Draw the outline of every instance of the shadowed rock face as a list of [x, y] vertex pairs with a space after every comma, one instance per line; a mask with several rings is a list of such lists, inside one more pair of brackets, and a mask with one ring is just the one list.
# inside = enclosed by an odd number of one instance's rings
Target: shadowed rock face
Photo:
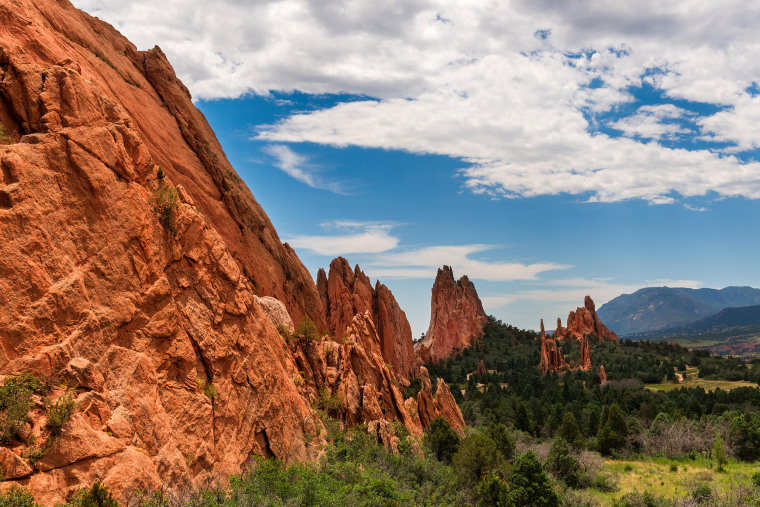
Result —
[[369, 279], [360, 269], [358, 265], [352, 271], [346, 258], [338, 257], [331, 262], [328, 277], [323, 269], [319, 270], [317, 280], [318, 289], [330, 330], [338, 340], [345, 337], [354, 316], [369, 312], [372, 317], [379, 339], [379, 347], [385, 363], [390, 364], [401, 381], [408, 383], [408, 380], [417, 376], [417, 360], [414, 352], [410, 326], [406, 317], [389, 289], [378, 281], [373, 289]]
[[415, 344], [415, 351], [423, 363], [433, 363], [451, 356], [460, 350], [469, 346], [482, 336], [487, 317], [473, 284], [466, 275], [455, 281], [452, 270], [449, 266], [444, 266], [438, 273], [432, 290], [430, 326], [423, 340]]
[[[13, 134], [14, 144], [0, 146], [0, 376], [31, 371], [52, 380], [74, 379], [78, 410], [33, 470], [17, 457], [36, 446], [28, 441], [0, 448], [0, 465], [44, 505], [61, 503], [99, 476], [123, 502], [132, 491], [162, 488], [170, 495], [190, 495], [199, 487], [241, 472], [256, 454], [290, 462], [317, 458], [326, 433], [312, 406], [323, 392], [335, 397], [335, 415], [347, 424], [378, 419], [399, 419], [416, 435], [423, 426], [414, 399], [404, 401], [388, 367], [381, 341], [372, 319], [356, 313], [340, 321], [349, 327], [344, 345], [324, 338], [295, 345], [276, 330], [309, 315], [319, 330], [328, 328], [325, 311], [312, 277], [289, 246], [281, 243], [269, 219], [227, 161], [211, 129], [158, 47], [142, 53], [109, 25], [79, 11], [66, 1], [0, 0], [0, 125]], [[404, 342], [402, 313], [378, 285], [370, 307], [389, 330], [378, 332]], [[438, 385], [439, 411], [457, 423], [457, 414]], [[155, 196], [176, 192], [176, 199], [160, 216]], [[27, 431], [39, 435], [44, 418], [33, 419]], [[217, 394], [210, 398], [201, 387], [212, 383]]]

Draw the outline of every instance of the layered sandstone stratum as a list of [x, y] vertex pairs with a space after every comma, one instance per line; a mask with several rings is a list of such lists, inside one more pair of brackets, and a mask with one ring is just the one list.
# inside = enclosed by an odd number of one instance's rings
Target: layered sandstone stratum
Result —
[[[48, 439], [41, 397], [34, 395], [30, 421], [0, 449], [0, 463], [7, 478], [29, 489], [43, 506], [64, 502], [80, 487], [100, 478], [122, 501], [133, 492], [158, 489], [175, 496], [190, 495], [200, 487], [243, 471], [257, 454], [290, 462], [318, 458], [326, 435], [322, 423], [325, 411], [346, 425], [367, 422], [389, 448], [395, 439], [389, 420], [400, 419], [415, 436], [437, 415], [445, 416], [461, 433], [464, 422], [447, 386], [439, 381], [435, 396], [424, 369], [419, 369], [423, 387], [416, 399], [403, 400], [398, 383], [418, 374], [404, 315], [382, 284], [367, 294], [363, 279], [338, 287], [348, 273], [336, 274], [335, 289], [322, 298], [312, 277], [291, 248], [281, 242], [269, 219], [227, 160], [216, 137], [159, 48], [140, 52], [111, 26], [74, 8], [67, 0], [0, 0], [0, 229], [0, 383], [12, 374], [31, 372], [43, 377], [54, 387], [46, 394], [56, 400], [62, 381], [73, 386], [77, 409], [58, 435]], [[291, 337], [291, 330], [307, 317], [318, 331], [332, 330], [341, 340], [313, 332]], [[369, 298], [356, 304], [341, 304], [338, 318], [331, 308], [347, 294]]]
[[423, 363], [432, 363], [453, 356], [458, 351], [470, 346], [482, 336], [487, 317], [474, 285], [465, 274], [456, 282], [451, 267], [444, 266], [438, 272], [432, 289], [431, 308], [431, 318], [429, 328], [423, 339], [415, 344], [415, 351]]

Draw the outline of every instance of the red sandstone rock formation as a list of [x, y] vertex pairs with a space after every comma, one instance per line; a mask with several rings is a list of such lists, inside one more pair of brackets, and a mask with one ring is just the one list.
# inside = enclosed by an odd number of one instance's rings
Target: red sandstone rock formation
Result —
[[414, 352], [410, 326], [406, 317], [389, 289], [378, 281], [373, 289], [370, 280], [360, 269], [358, 265], [352, 271], [346, 258], [338, 257], [331, 262], [328, 277], [323, 269], [319, 270], [317, 278], [318, 291], [324, 308], [330, 330], [338, 340], [345, 337], [355, 316], [370, 312], [380, 341], [380, 349], [385, 363], [392, 365], [395, 373], [402, 382], [407, 383], [409, 379], [417, 376], [417, 359]]
[[[448, 387], [442, 379], [438, 379], [435, 396], [433, 396], [431, 383], [428, 371], [425, 367], [420, 367], [420, 376], [422, 384], [417, 400], [420, 422], [423, 428], [427, 428], [431, 422], [438, 417], [444, 417], [459, 434], [463, 438], [465, 423], [462, 414], [451, 393]], [[413, 400], [411, 398], [406, 401], [409, 403]]]
[[590, 349], [587, 336], [585, 334], [581, 339], [581, 355], [580, 364], [578, 368], [583, 371], [587, 371], [591, 369], [592, 364], [591, 363], [590, 353]]
[[[29, 489], [43, 506], [61, 503], [99, 476], [121, 501], [137, 489], [186, 494], [246, 469], [253, 454], [293, 461], [318, 458], [325, 431], [311, 403], [327, 403], [347, 425], [362, 421], [399, 419], [417, 435], [423, 426], [416, 400], [403, 400], [386, 360], [373, 319], [362, 313], [340, 321], [349, 327], [343, 345], [329, 340], [288, 343], [275, 325], [299, 320], [307, 314], [321, 331], [328, 323], [314, 280], [289, 246], [281, 243], [268, 218], [226, 159], [215, 136], [159, 48], [141, 53], [112, 27], [73, 8], [66, 0], [4, 0], [0, 5], [0, 125], [13, 133], [14, 144], [0, 146], [0, 377], [25, 371], [76, 384], [77, 411], [33, 469], [19, 455], [42, 446], [43, 416], [38, 409], [22, 440], [0, 450], [0, 462], [6, 477]], [[396, 338], [404, 333], [390, 328], [405, 320], [379, 285], [371, 309]], [[461, 415], [445, 385], [439, 382], [433, 408], [461, 429]], [[256, 303], [255, 294], [279, 300]], [[165, 207], [156, 198], [170, 196]]]
[[573, 339], [579, 340], [585, 335], [593, 333], [601, 340], [618, 342], [618, 338], [615, 332], [611, 331], [601, 322], [596, 313], [594, 303], [590, 296], [586, 296], [584, 302], [584, 307], [578, 307], [575, 312], [570, 311], [567, 321], [567, 329], [561, 328], [561, 321], [558, 320], [558, 328], [554, 335], [555, 338], [563, 339], [567, 336]]
[[567, 332], [567, 329], [563, 327], [561, 322], [561, 318], [557, 318], [557, 325], [553, 333], [552, 332], [552, 337], [556, 340], [563, 340]]
[[607, 384], [607, 376], [606, 371], [604, 367], [604, 365], [601, 365], [599, 370], [599, 374], [602, 387], [603, 386]]
[[430, 325], [424, 339], [415, 345], [415, 351], [423, 363], [434, 363], [440, 360], [451, 356], [457, 351], [470, 346], [475, 341], [482, 336], [487, 318], [473, 283], [469, 281], [466, 275], [455, 281], [452, 270], [448, 265], [438, 271], [432, 291]]
[[477, 375], [484, 375], [486, 372], [486, 368], [485, 364], [483, 360], [481, 360], [478, 365], [477, 371]]
[[558, 346], [556, 340], [552, 338], [546, 337], [543, 321], [541, 319], [540, 328], [540, 338], [541, 352], [539, 368], [542, 373], [545, 374], [549, 371], [555, 371], [568, 366], [563, 357], [561, 350]]

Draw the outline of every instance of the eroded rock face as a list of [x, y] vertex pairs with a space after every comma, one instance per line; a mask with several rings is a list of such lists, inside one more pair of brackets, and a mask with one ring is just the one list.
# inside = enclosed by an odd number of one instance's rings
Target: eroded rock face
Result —
[[448, 265], [438, 270], [432, 291], [430, 326], [423, 340], [415, 344], [415, 351], [423, 363], [434, 363], [455, 354], [459, 350], [468, 347], [482, 335], [487, 318], [474, 285], [466, 275], [455, 281], [452, 270]]
[[543, 320], [541, 320], [540, 327], [540, 337], [541, 353], [539, 367], [540, 371], [545, 374], [549, 371], [556, 371], [564, 368], [568, 368], [568, 364], [564, 360], [561, 350], [558, 346], [556, 340], [546, 336]]
[[[444, 417], [449, 423], [458, 433], [462, 438], [464, 434], [465, 423], [462, 414], [451, 393], [448, 387], [442, 379], [438, 379], [435, 396], [433, 394], [429, 373], [425, 367], [420, 367], [421, 388], [417, 398], [416, 403], [418, 410], [420, 423], [423, 429], [427, 428], [431, 422], [438, 417]], [[414, 406], [413, 399], [411, 398], [407, 400], [407, 405]]]
[[330, 331], [339, 340], [348, 335], [354, 316], [369, 312], [380, 340], [379, 347], [385, 363], [390, 364], [400, 381], [407, 383], [409, 379], [417, 376], [417, 360], [414, 352], [410, 326], [406, 317], [389, 289], [378, 281], [373, 289], [369, 279], [360, 269], [358, 265], [352, 270], [346, 258], [338, 257], [331, 262], [328, 276], [321, 268], [318, 273], [317, 282], [318, 290], [325, 312]]
[[567, 321], [567, 329], [561, 328], [561, 322], [558, 318], [558, 329], [553, 336], [563, 339], [573, 339], [580, 340], [584, 335], [594, 334], [601, 340], [618, 342], [617, 334], [606, 327], [597, 316], [594, 303], [590, 296], [586, 296], [584, 302], [584, 307], [578, 307], [574, 312], [570, 311]]
[[607, 384], [607, 376], [606, 371], [604, 367], [604, 365], [601, 365], [599, 369], [599, 374], [602, 387], [603, 386]]
[[485, 364], [483, 360], [479, 360], [481, 361], [478, 364], [477, 371], [477, 375], [484, 375], [486, 372], [486, 368]]
[[[27, 371], [76, 385], [77, 411], [32, 470], [19, 457], [31, 444], [31, 439], [0, 448], [0, 465], [44, 505], [63, 503], [98, 476], [122, 502], [135, 492], [159, 489], [181, 501], [199, 488], [245, 470], [254, 455], [279, 458], [287, 463], [318, 458], [326, 431], [312, 404], [327, 404], [344, 423], [399, 419], [415, 436], [422, 433], [419, 408], [403, 399], [393, 371], [410, 373], [411, 337], [403, 312], [381, 285], [371, 289], [363, 278], [342, 308], [352, 308], [338, 319], [345, 328], [342, 344], [325, 338], [298, 345], [282, 336], [276, 326], [311, 317], [319, 330], [329, 329], [321, 294], [329, 288], [325, 276], [317, 286], [292, 249], [280, 241], [268, 218], [226, 159], [215, 136], [159, 48], [142, 53], [107, 24], [78, 11], [65, 0], [0, 2], [0, 124], [13, 134], [14, 144], [0, 146], [0, 376]], [[456, 413], [440, 384], [434, 402], [435, 410], [457, 422]], [[32, 421], [32, 432], [44, 425], [44, 415]]]
[[591, 365], [590, 349], [587, 335], [584, 335], [581, 339], [581, 354], [580, 363], [578, 368], [583, 371], [587, 371], [591, 369], [592, 363]]

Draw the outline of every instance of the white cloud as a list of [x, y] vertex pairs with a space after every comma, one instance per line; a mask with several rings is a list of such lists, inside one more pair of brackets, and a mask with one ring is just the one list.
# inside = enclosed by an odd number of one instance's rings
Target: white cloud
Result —
[[434, 246], [398, 252], [390, 252], [370, 260], [366, 265], [366, 272], [377, 278], [391, 277], [410, 278], [433, 278], [438, 268], [444, 265], [450, 265], [456, 277], [466, 274], [471, 279], [493, 281], [536, 280], [539, 274], [550, 271], [568, 269], [573, 267], [549, 262], [540, 262], [528, 264], [516, 262], [505, 262], [483, 258], [482, 253], [495, 248], [489, 245], [461, 245], [457, 246]]
[[382, 253], [396, 248], [399, 242], [398, 238], [391, 235], [392, 225], [387, 225], [354, 221], [338, 221], [326, 224], [322, 224], [323, 228], [330, 229], [336, 228], [343, 231], [343, 234], [333, 235], [301, 235], [288, 238], [287, 242], [295, 248], [308, 250], [318, 254], [333, 257], [351, 254]]
[[708, 208], [704, 207], [697, 206], [693, 206], [688, 204], [683, 204], [684, 208], [691, 211], [701, 212], [705, 212], [710, 211]]
[[345, 193], [341, 184], [334, 182], [325, 182], [315, 171], [316, 167], [309, 163], [307, 158], [295, 152], [287, 146], [283, 145], [268, 145], [261, 150], [275, 158], [274, 165], [293, 178], [306, 184], [311, 187], [327, 190], [336, 193], [341, 194]]
[[[717, 115], [695, 119], [709, 139], [738, 144], [736, 151], [760, 147], [760, 131], [754, 128], [760, 118], [760, 98], [752, 98], [744, 91], [760, 74], [760, 44], [757, 39], [760, 4], [739, 0], [695, 3], [687, 0], [627, 2], [524, 0], [485, 3], [466, 0], [382, 0], [377, 2], [305, 0], [167, 0], [163, 2], [99, 0], [75, 0], [76, 5], [115, 24], [143, 49], [159, 42], [196, 98], [235, 97], [248, 91], [299, 90], [308, 93], [354, 93], [377, 97], [381, 102], [356, 102], [293, 117], [260, 132], [261, 137], [276, 142], [313, 142], [338, 146], [354, 145], [458, 156], [472, 165], [461, 173], [471, 191], [511, 198], [562, 193], [588, 195], [591, 202], [639, 198], [655, 203], [675, 202], [674, 195], [694, 196], [713, 191], [721, 195], [760, 198], [760, 164], [710, 152], [667, 149], [656, 143], [590, 134], [587, 116], [633, 100], [626, 89], [647, 82], [668, 97], [731, 106]], [[616, 122], [626, 134], [655, 139], [684, 134], [682, 128], [653, 113], [644, 112]], [[534, 35], [538, 29], [551, 31], [546, 40]]]
[[610, 127], [623, 131], [624, 135], [631, 137], [637, 136], [642, 138], [657, 139], [670, 139], [678, 137], [678, 134], [686, 134], [694, 132], [675, 123], [668, 123], [664, 121], [694, 116], [695, 114], [670, 104], [641, 106], [635, 115], [610, 123]]

